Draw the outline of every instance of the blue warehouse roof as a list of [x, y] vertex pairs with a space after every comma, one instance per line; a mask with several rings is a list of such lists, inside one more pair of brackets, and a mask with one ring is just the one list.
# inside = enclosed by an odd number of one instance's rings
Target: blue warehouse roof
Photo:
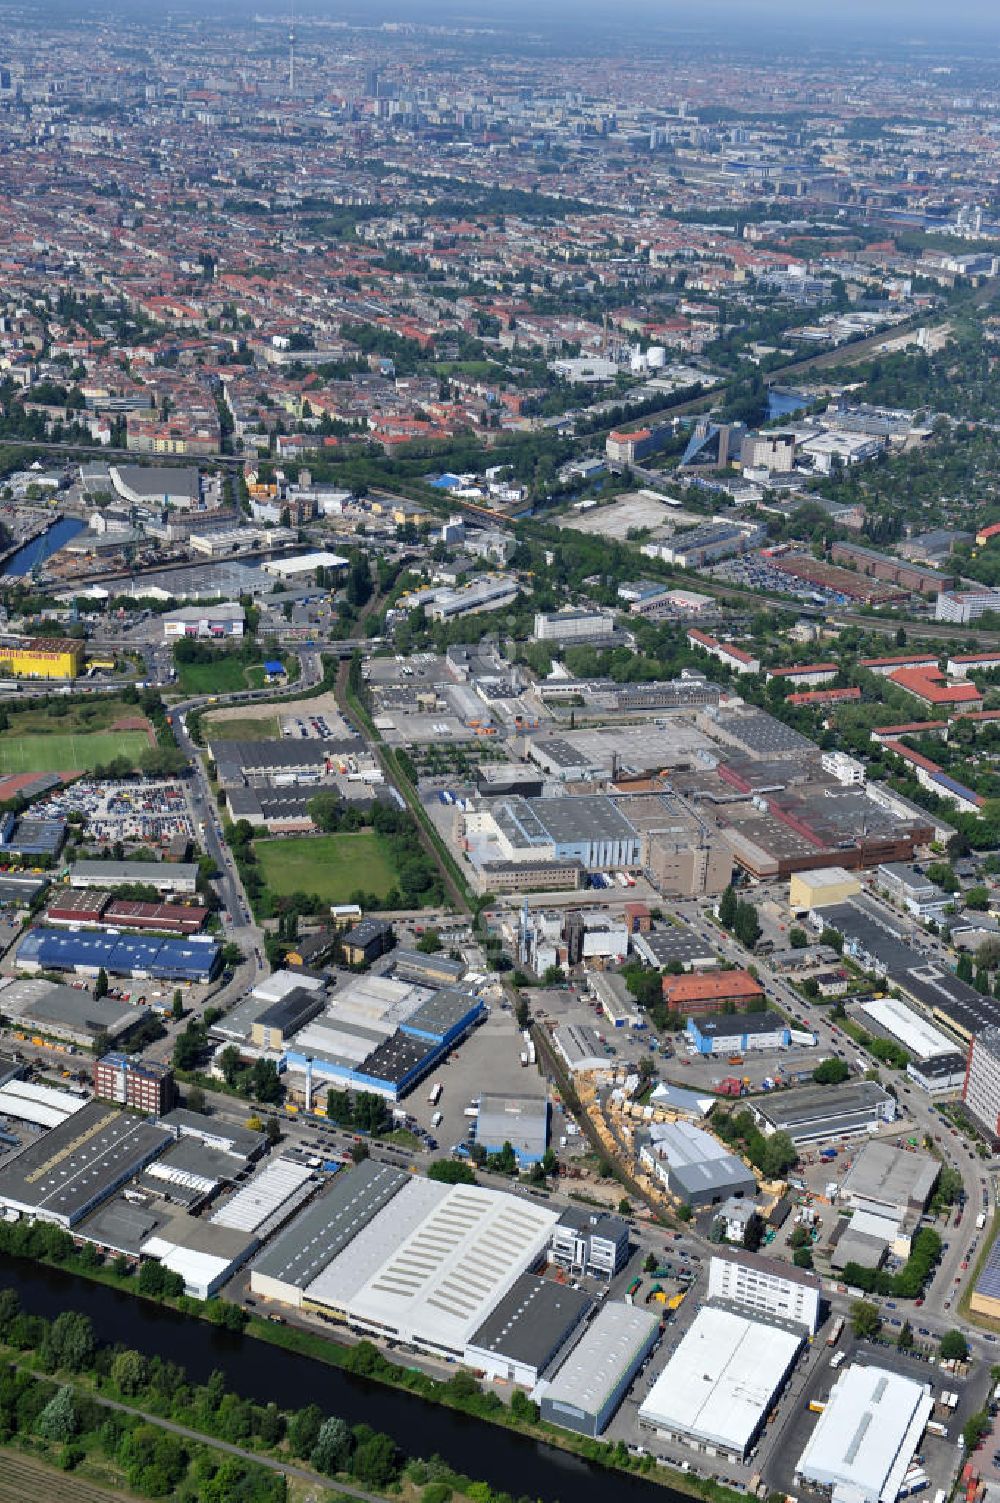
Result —
[[130, 975], [140, 972], [163, 979], [208, 980], [217, 968], [220, 953], [218, 943], [209, 939], [162, 939], [149, 936], [124, 936], [113, 932], [95, 931], [69, 932], [41, 926], [28, 932], [18, 947], [17, 962], [45, 969], [103, 968], [112, 973]]

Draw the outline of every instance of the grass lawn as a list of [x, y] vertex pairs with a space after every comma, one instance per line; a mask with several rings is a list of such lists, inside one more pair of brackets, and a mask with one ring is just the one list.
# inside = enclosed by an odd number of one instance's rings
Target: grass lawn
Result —
[[[79, 702], [63, 701], [44, 707], [22, 709], [14, 703], [8, 703], [6, 708], [10, 716], [10, 734], [20, 736], [37, 732], [81, 732], [102, 731], [126, 717], [133, 718], [142, 714], [138, 704], [129, 704], [118, 698], [94, 698]], [[37, 685], [39, 691], [44, 691], [44, 685]]]
[[266, 740], [280, 738], [280, 725], [277, 716], [273, 715], [247, 716], [216, 721], [207, 719], [203, 721], [203, 730], [207, 740]]
[[396, 883], [395, 871], [386, 848], [374, 832], [357, 832], [309, 837], [290, 837], [255, 841], [254, 846], [265, 884], [274, 896], [287, 896], [298, 891], [316, 895], [329, 902], [346, 902], [357, 889], [383, 898]]
[[143, 752], [149, 749], [150, 741], [146, 734], [140, 731], [78, 733], [58, 731], [53, 733], [26, 735], [14, 734], [0, 737], [0, 774], [39, 772], [89, 771], [98, 764], [105, 764], [118, 756], [129, 756], [135, 764]]
[[180, 664], [177, 668], [177, 687], [180, 692], [193, 695], [235, 692], [248, 688], [248, 684], [245, 666], [236, 656], [227, 656], [213, 662]]

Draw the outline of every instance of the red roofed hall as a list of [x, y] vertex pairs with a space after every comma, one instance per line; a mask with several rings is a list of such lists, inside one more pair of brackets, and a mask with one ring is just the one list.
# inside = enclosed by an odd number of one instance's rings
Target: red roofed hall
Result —
[[759, 982], [746, 970], [733, 970], [709, 975], [667, 976], [663, 978], [663, 994], [670, 1010], [688, 1015], [699, 1015], [717, 1011], [720, 1005], [730, 1001], [737, 1006], [748, 1007], [750, 1003], [763, 998], [763, 989]]

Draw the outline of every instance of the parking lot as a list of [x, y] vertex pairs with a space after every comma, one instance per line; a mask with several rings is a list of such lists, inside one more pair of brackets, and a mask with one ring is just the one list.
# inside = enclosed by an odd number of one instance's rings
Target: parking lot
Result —
[[775, 568], [759, 555], [751, 553], [719, 563], [707, 572], [715, 579], [757, 590], [764, 590], [816, 603], [833, 604], [842, 603], [838, 596], [804, 582], [796, 581], [793, 576]]
[[329, 712], [318, 712], [314, 714], [282, 715], [280, 721], [282, 737], [296, 739], [347, 739], [353, 737], [353, 732], [340, 715]]
[[[468, 1141], [468, 1130], [475, 1122], [463, 1113], [485, 1093], [542, 1097], [544, 1087], [536, 1069], [521, 1067], [520, 1058], [523, 1042], [512, 1013], [500, 1005], [493, 1005], [485, 1022], [468, 1036], [403, 1103], [406, 1109], [436, 1140], [443, 1153]], [[439, 1102], [432, 1104], [428, 1099], [431, 1086], [437, 1083], [443, 1087]], [[432, 1126], [432, 1119], [440, 1111], [442, 1121]]]

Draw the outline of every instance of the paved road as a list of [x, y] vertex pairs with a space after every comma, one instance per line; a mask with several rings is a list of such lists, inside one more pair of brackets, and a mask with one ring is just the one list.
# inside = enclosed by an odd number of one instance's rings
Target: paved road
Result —
[[[266, 974], [263, 930], [254, 923], [251, 906], [231, 852], [222, 835], [222, 820], [207, 773], [202, 750], [196, 745], [187, 728], [187, 714], [211, 703], [221, 706], [275, 701], [274, 689], [264, 688], [214, 696], [197, 696], [172, 706], [171, 719], [175, 740], [192, 768], [191, 798], [203, 847], [214, 860], [218, 873], [216, 884], [226, 915], [224, 926], [226, 937], [238, 945], [245, 959], [224, 991], [212, 1000], [222, 1006], [254, 985], [261, 974]], [[323, 669], [320, 653], [313, 649], [302, 649], [299, 654], [301, 673], [293, 688], [304, 695], [322, 681]]]

